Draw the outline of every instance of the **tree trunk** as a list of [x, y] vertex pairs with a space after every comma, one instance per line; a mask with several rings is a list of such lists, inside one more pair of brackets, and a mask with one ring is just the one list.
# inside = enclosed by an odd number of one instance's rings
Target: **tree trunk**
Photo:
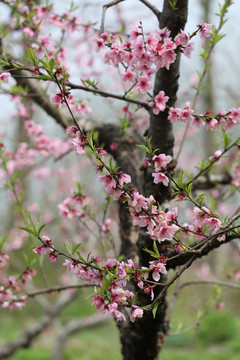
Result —
[[[158, 359], [159, 352], [164, 341], [164, 337], [168, 329], [168, 322], [166, 318], [166, 313], [167, 307], [166, 296], [163, 296], [160, 304], [157, 310], [155, 319], [151, 312], [145, 312], [143, 318], [139, 319], [134, 323], [128, 321], [118, 323], [122, 347], [122, 352], [124, 360], [154, 360]], [[142, 250], [145, 247], [150, 248], [152, 241], [146, 234], [144, 230], [140, 232], [137, 244], [130, 245], [132, 240], [137, 238], [131, 234], [135, 231], [131, 225], [127, 228], [128, 221], [126, 221], [128, 216], [125, 210], [120, 205], [120, 225], [124, 234], [128, 233], [122, 244], [121, 253], [126, 258], [130, 258], [130, 253], [135, 259], [137, 258], [140, 267], [148, 264], [151, 259], [147, 253]], [[159, 153], [163, 153], [172, 155], [174, 140], [171, 123], [167, 120], [168, 112], [167, 110], [157, 115], [150, 113], [150, 126], [148, 130], [148, 134], [151, 138], [152, 149], [159, 149]], [[180, 57], [178, 53], [176, 61], [172, 64], [168, 70], [164, 68], [159, 70], [156, 75], [154, 90], [155, 95], [164, 90], [166, 95], [169, 96], [168, 106], [174, 106], [177, 97]], [[160, 20], [160, 28], [167, 27], [171, 32], [172, 37], [176, 36], [184, 27], [187, 20], [188, 4], [188, 0], [184, 0], [178, 1], [176, 5], [177, 9], [172, 11], [169, 1], [165, 0]], [[153, 184], [152, 177], [152, 169], [148, 168], [142, 175], [137, 172], [133, 175], [139, 184], [139, 175], [142, 182], [142, 187], [145, 196], [153, 195], [160, 204], [169, 197], [169, 189], [163, 186]], [[150, 296], [139, 291], [139, 289], [134, 289], [138, 292], [137, 303], [140, 307], [151, 303]], [[163, 245], [160, 250], [163, 253], [167, 251], [167, 245]], [[132, 171], [122, 168], [122, 170], [127, 172], [132, 176]], [[160, 285], [155, 292], [155, 297], [161, 289]], [[136, 249], [137, 253], [134, 257], [134, 253], [128, 249]], [[132, 158], [132, 154], [128, 153], [128, 159]], [[167, 281], [162, 277], [161, 282]], [[136, 160], [136, 169], [139, 165]]]

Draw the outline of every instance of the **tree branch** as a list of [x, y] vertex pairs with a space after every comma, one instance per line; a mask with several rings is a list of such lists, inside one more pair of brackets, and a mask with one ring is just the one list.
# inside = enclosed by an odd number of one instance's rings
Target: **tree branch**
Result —
[[193, 183], [192, 190], [205, 190], [213, 188], [217, 186], [218, 185], [230, 185], [232, 180], [232, 177], [227, 173], [223, 174], [215, 174], [201, 177], [195, 181]]
[[93, 287], [93, 285], [91, 284], [85, 283], [87, 284], [80, 284], [64, 286], [56, 286], [50, 287], [46, 289], [42, 289], [37, 291], [32, 292], [28, 292], [26, 295], [29, 297], [34, 297], [40, 295], [46, 294], [50, 294], [54, 292], [58, 292], [71, 289], [77, 289], [89, 287]]
[[[14, 68], [11, 64], [17, 63], [11, 54], [7, 53], [7, 56], [10, 66], [4, 66], [3, 69], [7, 70], [12, 76], [16, 80], [17, 84], [23, 88], [27, 92], [28, 96], [50, 116], [55, 119], [58, 124], [65, 128], [67, 127], [67, 122], [63, 115], [53, 106], [49, 100], [49, 97], [44, 93], [44, 89], [40, 87], [39, 81], [36, 76], [34, 76], [30, 71], [31, 76], [29, 76], [29, 71], [24, 69], [18, 69]], [[3, 49], [2, 46], [2, 42], [0, 39], [0, 53]], [[36, 85], [36, 80], [38, 82]]]
[[100, 33], [101, 35], [104, 31], [105, 16], [106, 14], [107, 9], [118, 4], [119, 3], [123, 1], [126, 1], [124, 0], [114, 0], [107, 4], [103, 5], [103, 7], [101, 19]]
[[194, 285], [217, 285], [225, 287], [228, 287], [234, 289], [240, 289], [240, 284], [230, 283], [221, 281], [213, 280], [192, 280], [183, 283], [179, 285], [179, 289], [181, 289], [187, 286]]
[[[206, 255], [213, 250], [218, 248], [224, 244], [225, 244], [235, 239], [240, 238], [235, 234], [230, 234], [232, 235], [227, 235], [225, 240], [224, 241], [220, 241], [216, 238], [220, 235], [214, 235], [212, 239], [209, 240], [211, 241], [206, 242], [205, 245], [194, 253], [197, 260], [198, 259]], [[178, 266], [184, 265], [193, 255], [193, 253], [191, 252], [185, 252], [179, 254], [175, 257], [173, 259], [169, 259], [169, 261], [167, 261], [167, 268], [169, 269], [173, 269], [177, 267]]]
[[67, 325], [62, 328], [59, 333], [53, 348], [52, 360], [61, 360], [62, 358], [62, 354], [65, 344], [69, 337], [75, 333], [85, 329], [89, 327], [94, 327], [106, 322], [110, 320], [110, 317], [106, 315], [101, 314], [97, 314], [95, 315], [94, 315], [79, 319], [70, 321]]
[[94, 89], [80, 85], [74, 84], [70, 82], [66, 85], [71, 89], [77, 89], [92, 93], [95, 95], [99, 95], [103, 97], [106, 97], [116, 99], [127, 102], [143, 107], [147, 110], [151, 109], [150, 108], [150, 105], [149, 107], [148, 103], [126, 97], [125, 95], [120, 95], [111, 93], [96, 89]]
[[138, 0], [141, 2], [149, 8], [156, 16], [160, 24], [160, 21], [162, 13], [151, 3], [147, 0]]
[[17, 340], [4, 344], [0, 352], [0, 360], [5, 359], [13, 355], [17, 350], [21, 348], [25, 348], [29, 347], [34, 339], [40, 334], [51, 324], [53, 319], [60, 314], [63, 309], [73, 300], [75, 293], [61, 299], [54, 307], [47, 311], [45, 315], [33, 326], [29, 329], [23, 332], [21, 336]]

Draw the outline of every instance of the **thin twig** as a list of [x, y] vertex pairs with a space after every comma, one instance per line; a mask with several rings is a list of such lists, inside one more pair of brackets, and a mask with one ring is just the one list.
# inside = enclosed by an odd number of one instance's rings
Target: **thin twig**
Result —
[[116, 99], [127, 102], [135, 104], [141, 107], [143, 107], [147, 110], [151, 109], [147, 102], [143, 102], [138, 100], [127, 97], [124, 95], [120, 95], [107, 92], [98, 89], [94, 89], [80, 85], [74, 84], [70, 82], [66, 84], [66, 86], [73, 90], [75, 89], [84, 90], [82, 91], [90, 92], [94, 94], [97, 94], [103, 97], [107, 97]]
[[[49, 287], [45, 289], [43, 289], [36, 291], [27, 293], [25, 294], [29, 297], [34, 297], [39, 295], [48, 294], [55, 292], [58, 292], [71, 289], [77, 289], [89, 287], [93, 287], [93, 285], [88, 283], [83, 283], [85, 284], [79, 284], [63, 286], [57, 286]], [[95, 284], [94, 286], [96, 286]]]
[[107, 9], [118, 4], [119, 3], [123, 1], [126, 1], [124, 0], [114, 0], [107, 4], [103, 5], [102, 15], [101, 18], [101, 22], [100, 33], [101, 35], [104, 31], [105, 16], [106, 14]]
[[149, 8], [156, 16], [159, 22], [160, 22], [161, 15], [162, 13], [151, 3], [147, 0], [138, 0], [141, 2]]
[[228, 287], [234, 289], [240, 289], [240, 284], [238, 284], [226, 282], [215, 280], [193, 280], [182, 283], [178, 286], [179, 290], [187, 286], [194, 285], [218, 285], [224, 287]]
[[235, 146], [239, 146], [238, 145], [240, 138], [240, 137], [230, 145], [224, 149], [224, 150], [221, 154], [221, 155], [212, 160], [208, 165], [197, 174], [193, 177], [193, 179], [189, 182], [187, 183], [189, 184], [193, 183], [195, 180], [207, 171], [208, 171], [215, 162], [219, 161], [222, 156], [232, 148]]
[[56, 305], [46, 312], [46, 314], [40, 319], [30, 328], [22, 332], [20, 337], [13, 341], [7, 343], [3, 345], [0, 351], [0, 359], [2, 360], [8, 358], [14, 354], [18, 350], [21, 348], [26, 348], [30, 346], [33, 340], [47, 328], [52, 322], [55, 317], [59, 315], [64, 308], [73, 300], [75, 294], [72, 294], [66, 297], [65, 297], [59, 301]]
[[[204, 67], [201, 75], [200, 75], [195, 96], [193, 102], [193, 109], [194, 109], [197, 103], [204, 79], [207, 73], [209, 65], [209, 60], [217, 42], [213, 41], [209, 47], [207, 56], [204, 60]], [[189, 120], [186, 126], [184, 134], [180, 144], [178, 152], [176, 156], [176, 160], [179, 160], [180, 155], [182, 151], [183, 145], [186, 139], [188, 130], [190, 125], [190, 121]], [[218, 27], [216, 30], [216, 35], [218, 35], [221, 29], [225, 22], [224, 19], [225, 14], [224, 14], [220, 16], [220, 19]]]

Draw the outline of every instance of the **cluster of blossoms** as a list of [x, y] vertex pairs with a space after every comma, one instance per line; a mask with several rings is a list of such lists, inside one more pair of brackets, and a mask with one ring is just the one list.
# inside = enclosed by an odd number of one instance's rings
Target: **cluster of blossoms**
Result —
[[97, 310], [103, 313], [107, 312], [118, 321], [122, 320], [126, 320], [126, 315], [123, 311], [123, 308], [128, 308], [131, 310], [130, 319], [133, 323], [138, 318], [143, 317], [143, 309], [134, 304], [134, 293], [126, 289], [125, 288], [130, 279], [134, 279], [138, 284], [139, 288], [143, 290], [146, 293], [152, 293], [152, 300], [154, 297], [153, 291], [154, 285], [150, 286], [146, 281], [151, 273], [154, 281], [159, 281], [161, 274], [166, 274], [166, 270], [165, 265], [161, 259], [154, 261], [150, 261], [150, 268], [143, 267], [139, 269], [136, 267], [131, 259], [126, 262], [115, 259], [108, 259], [106, 263], [101, 265], [100, 259], [96, 257], [92, 259], [92, 264], [82, 264], [69, 260], [65, 260], [64, 265], [67, 269], [67, 271], [73, 274], [79, 279], [87, 281], [91, 284], [99, 287], [95, 289], [96, 295], [93, 296], [92, 304], [95, 305]]
[[205, 114], [193, 115], [194, 111], [191, 107], [190, 102], [186, 102], [184, 109], [179, 108], [175, 108], [171, 107], [169, 110], [168, 119], [172, 124], [178, 121], [185, 123], [189, 121], [191, 123], [198, 127], [206, 125], [206, 129], [215, 130], [220, 127], [225, 131], [231, 128], [236, 125], [240, 125], [240, 107], [231, 109], [227, 112], [223, 109], [217, 114], [215, 116], [211, 114], [211, 110], [207, 110]]
[[[122, 74], [122, 78], [125, 83], [130, 85], [131, 90], [135, 88], [140, 94], [146, 94], [152, 88], [151, 79], [152, 75], [156, 73], [161, 68], [166, 67], [168, 70], [170, 66], [175, 61], [178, 52], [182, 52], [185, 56], [190, 57], [193, 49], [193, 44], [190, 40], [190, 36], [182, 30], [179, 34], [172, 38], [170, 32], [167, 28], [162, 29], [150, 34], [143, 34], [142, 24], [131, 31], [130, 37], [124, 42], [116, 36], [104, 32], [96, 41], [96, 50], [99, 51], [106, 46], [110, 49], [104, 53], [104, 62], [116, 66], [121, 63], [125, 69]], [[169, 97], [165, 95], [164, 91], [160, 91], [149, 104], [153, 109], [153, 113], [157, 115], [160, 111], [164, 111]], [[208, 37], [212, 33], [210, 24], [198, 25], [198, 30], [202, 37]]]
[[87, 144], [87, 138], [85, 135], [81, 134], [77, 127], [75, 126], [69, 126], [66, 131], [67, 133], [68, 134], [74, 137], [74, 140], [71, 141], [71, 143], [74, 148], [76, 154], [79, 155], [83, 155], [85, 152], [85, 147]]
[[[19, 292], [20, 288], [18, 284], [18, 282], [14, 276], [3, 277], [1, 276], [2, 277], [1, 281], [5, 284], [0, 286], [0, 307], [7, 308], [11, 310], [16, 309], [21, 310], [24, 305], [25, 305], [26, 297], [25, 295], [16, 294]], [[29, 268], [28, 268], [24, 270], [24, 271], [19, 278], [19, 279], [23, 285], [25, 285], [27, 281], [32, 279], [32, 278], [36, 273], [35, 269]], [[4, 257], [5, 260], [8, 260], [8, 256], [6, 254], [2, 253], [1, 257]]]
[[[144, 35], [143, 32], [142, 25], [137, 26], [139, 27], [132, 30], [129, 38], [124, 42], [115, 36], [104, 32], [96, 42], [97, 46], [97, 51], [101, 50], [106, 45], [110, 48], [104, 55], [104, 59], [106, 63], [111, 64], [115, 66], [120, 63], [125, 64], [125, 71], [122, 76], [124, 81], [128, 81], [132, 83], [137, 79], [137, 85], [141, 93], [146, 93], [151, 87], [150, 76], [160, 68], [165, 67], [169, 69], [170, 65], [176, 60], [176, 54], [178, 50], [189, 56], [192, 49], [192, 44], [188, 35], [182, 31], [173, 40], [170, 35], [170, 31], [166, 28], [158, 30], [154, 33]], [[141, 72], [141, 74], [138, 80], [137, 77], [137, 72]]]
[[[50, 96], [50, 100], [53, 105], [57, 108], [61, 108], [67, 101], [68, 108], [69, 107], [74, 115], [87, 115], [91, 113], [92, 109], [88, 106], [87, 102], [83, 100], [81, 101], [75, 101], [75, 100], [68, 90], [63, 91], [63, 89], [60, 93], [60, 91], [58, 92], [54, 95]], [[66, 86], [67, 84], [67, 76], [69, 76], [65, 74], [64, 80], [60, 77], [59, 79], [59, 73], [58, 76], [58, 81], [62, 80], [66, 82]]]
[[60, 16], [54, 13], [54, 8], [52, 4], [44, 7], [43, 6], [33, 5], [29, 1], [29, 6], [25, 3], [14, 0], [6, 0], [5, 3], [12, 7], [14, 7], [15, 11], [15, 17], [12, 17], [11, 27], [13, 28], [18, 25], [21, 29], [23, 33], [26, 37], [31, 38], [36, 37], [46, 24], [51, 24], [63, 30], [68, 31], [74, 31], [79, 27], [80, 23], [78, 19], [71, 13], [65, 13]]
[[201, 209], [200, 209], [196, 207], [194, 209], [194, 213], [195, 215], [192, 220], [194, 222], [193, 223], [197, 224], [198, 232], [204, 232], [203, 226], [207, 227], [208, 229], [213, 230], [212, 234], [214, 234], [220, 229], [221, 225], [221, 221], [213, 215], [209, 209], [205, 207], [204, 207]]
[[130, 208], [130, 213], [132, 218], [132, 222], [134, 226], [147, 227], [147, 234], [154, 240], [161, 242], [167, 240], [172, 240], [175, 234], [180, 228], [174, 223], [177, 218], [177, 208], [174, 208], [173, 212], [169, 211], [166, 213], [158, 209], [155, 199], [151, 196], [147, 198], [140, 194], [135, 190], [132, 195], [133, 197], [127, 201]]
[[42, 236], [41, 240], [43, 244], [33, 249], [33, 252], [36, 254], [41, 255], [45, 255], [48, 251], [48, 256], [51, 262], [55, 262], [58, 256], [58, 252], [56, 252], [52, 246], [52, 240], [47, 236]]
[[160, 171], [162, 170], [166, 170], [167, 164], [171, 162], [172, 158], [170, 155], [160, 154], [161, 155], [157, 155], [153, 156], [152, 161], [153, 159], [154, 163], [155, 172], [152, 174], [154, 178], [154, 183], [157, 184], [161, 182], [165, 186], [167, 187], [169, 182], [169, 180], [167, 176]]
[[9, 288], [5, 288], [4, 286], [0, 286], [0, 306], [4, 308], [8, 308], [11, 310], [16, 309], [21, 310], [25, 303], [26, 297], [23, 295], [18, 296], [14, 294], [12, 290]]
[[[6, 149], [2, 143], [2, 153], [0, 161], [0, 177], [5, 178], [17, 171], [21, 170], [27, 166], [33, 165], [39, 157], [56, 156], [60, 156], [64, 154], [71, 148], [71, 144], [69, 140], [65, 141], [60, 139], [56, 137], [50, 137], [42, 134], [42, 125], [36, 124], [29, 120], [27, 120], [24, 124], [26, 132], [29, 137], [33, 141], [33, 146], [29, 146], [28, 142], [21, 142], [17, 149], [14, 153], [11, 151]], [[49, 170], [46, 173], [47, 167], [42, 172], [40, 168], [39, 170], [40, 172], [35, 171], [35, 175], [42, 173], [50, 174]]]
[[99, 177], [99, 181], [104, 183], [104, 188], [108, 195], [114, 199], [115, 200], [119, 200], [122, 195], [124, 194], [124, 190], [123, 188], [124, 184], [127, 184], [131, 182], [131, 178], [129, 175], [122, 172], [118, 172], [113, 175], [111, 174], [104, 175]]
[[[71, 95], [69, 91], [65, 91], [63, 92], [59, 92], [54, 95], [53, 94], [50, 98], [51, 103], [57, 108], [61, 108], [63, 104], [67, 103], [69, 107], [74, 115], [78, 114], [79, 115], [86, 115], [90, 114], [92, 110], [91, 109], [88, 105], [86, 101], [75, 101], [72, 95]], [[63, 80], [66, 81], [66, 80], [67, 79]]]
[[85, 210], [86, 205], [90, 202], [89, 201], [88, 197], [80, 193], [73, 193], [73, 195], [67, 198], [60, 204], [58, 206], [60, 213], [60, 215], [66, 218], [71, 219], [75, 217], [85, 217], [87, 214]]

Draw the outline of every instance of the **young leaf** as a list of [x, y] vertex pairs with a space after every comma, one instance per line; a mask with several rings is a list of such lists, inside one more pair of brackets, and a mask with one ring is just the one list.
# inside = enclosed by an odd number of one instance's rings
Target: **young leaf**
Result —
[[19, 229], [23, 230], [35, 236], [35, 232], [32, 230], [28, 228], [24, 227], [19, 227]]
[[154, 320], [156, 317], [157, 310], [160, 304], [158, 301], [154, 306], [152, 312]]

